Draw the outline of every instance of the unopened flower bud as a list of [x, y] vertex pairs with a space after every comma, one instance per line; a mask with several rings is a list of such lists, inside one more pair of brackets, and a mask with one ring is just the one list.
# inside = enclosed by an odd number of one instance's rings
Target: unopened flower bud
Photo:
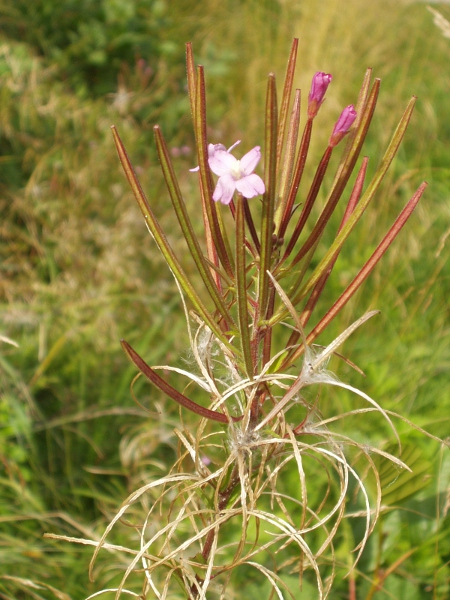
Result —
[[308, 98], [308, 118], [314, 118], [318, 112], [319, 109], [324, 100], [324, 97], [328, 87], [332, 79], [332, 75], [321, 72], [317, 72], [313, 77], [310, 92]]
[[357, 114], [355, 110], [353, 105], [348, 105], [342, 112], [339, 118], [334, 127], [329, 143], [330, 147], [335, 147], [347, 133], [354, 122], [356, 118]]

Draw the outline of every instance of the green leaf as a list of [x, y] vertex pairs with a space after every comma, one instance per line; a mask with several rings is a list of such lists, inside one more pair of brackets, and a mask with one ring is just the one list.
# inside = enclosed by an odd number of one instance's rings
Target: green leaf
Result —
[[[432, 466], [429, 460], [424, 457], [422, 449], [417, 445], [407, 441], [402, 448], [401, 460], [411, 468], [412, 472], [408, 472], [405, 468], [401, 470], [387, 458], [379, 455], [374, 457], [374, 461], [379, 473], [382, 492], [382, 503], [390, 506], [399, 504], [410, 498], [419, 491], [423, 489], [430, 483]], [[384, 449], [386, 452], [395, 454], [397, 446], [393, 444]]]

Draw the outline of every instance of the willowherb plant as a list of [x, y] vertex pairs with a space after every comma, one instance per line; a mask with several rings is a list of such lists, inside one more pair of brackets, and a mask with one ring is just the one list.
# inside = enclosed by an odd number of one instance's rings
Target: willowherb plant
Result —
[[[144, 582], [140, 598], [237, 598], [246, 596], [244, 582], [259, 575], [264, 581], [262, 589], [268, 598], [295, 598], [306, 574], [312, 572], [321, 599], [330, 593], [335, 571], [333, 540], [343, 524], [350, 484], [363, 505], [359, 515], [366, 525], [354, 552], [353, 564], [357, 563], [381, 509], [381, 488], [372, 453], [388, 458], [400, 468], [409, 469], [401, 460], [374, 447], [368, 447], [330, 429], [329, 424], [344, 415], [327, 419], [321, 413], [320, 400], [303, 396], [306, 388], [321, 383], [346, 389], [360, 396], [369, 405], [346, 414], [379, 412], [398, 439], [390, 414], [363, 392], [345, 384], [325, 369], [329, 358], [355, 329], [378, 311], [367, 313], [324, 348], [312, 345], [366, 279], [412, 213], [426, 186], [423, 182], [357, 275], [322, 317], [310, 327], [309, 323], [342, 247], [374, 197], [400, 145], [416, 101], [412, 98], [370, 183], [365, 182], [368, 157], [362, 159], [335, 238], [320, 260], [314, 256], [356, 166], [377, 102], [380, 80], [371, 81], [371, 69], [366, 73], [356, 104], [343, 108], [305, 197], [298, 197], [313, 128], [332, 76], [321, 72], [315, 74], [308, 98], [307, 117], [300, 140], [300, 89], [291, 102], [297, 47], [294, 39], [279, 108], [274, 74], [268, 76], [263, 153], [257, 145], [238, 160], [234, 155], [237, 143], [227, 150], [223, 143], [208, 143], [204, 67], [195, 67], [190, 43], [187, 47], [187, 72], [198, 159], [197, 173], [204, 228], [204, 240], [197, 238], [161, 130], [154, 127], [157, 150], [175, 214], [199, 277], [194, 283], [187, 275], [180, 258], [172, 249], [140, 185], [116, 128], [112, 130], [121, 162], [149, 230], [177, 281], [186, 315], [195, 372], [171, 368], [199, 386], [210, 398], [210, 407], [202, 406], [170, 385], [157, 371], [163, 367], [150, 367], [127, 342], [122, 341], [123, 348], [140, 372], [167, 396], [201, 418], [195, 429], [184, 427], [174, 430], [179, 440], [179, 456], [169, 474], [140, 488], [126, 500], [96, 546], [91, 569], [101, 548], [121, 550], [105, 541], [113, 526], [146, 497], [147, 517], [139, 526], [139, 548], [123, 550], [134, 555], [115, 593], [139, 596], [127, 583], [131, 573], [140, 571]], [[343, 154], [317, 221], [311, 225], [312, 211], [336, 146], [346, 139]], [[363, 481], [370, 470], [377, 491], [372, 501]], [[292, 424], [287, 417], [292, 407], [302, 417]], [[264, 176], [254, 173], [263, 155]], [[347, 456], [358, 453], [358, 470]]]

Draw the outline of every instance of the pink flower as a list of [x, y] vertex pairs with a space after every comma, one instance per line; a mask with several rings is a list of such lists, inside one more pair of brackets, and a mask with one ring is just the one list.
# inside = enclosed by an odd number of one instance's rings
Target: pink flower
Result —
[[260, 146], [256, 146], [246, 154], [239, 160], [234, 157], [229, 151], [225, 151], [221, 149], [215, 150], [208, 160], [211, 169], [219, 178], [213, 194], [213, 200], [227, 205], [231, 202], [235, 189], [239, 192], [246, 198], [251, 198], [256, 196], [265, 192], [265, 186], [263, 180], [253, 172], [261, 158]]
[[[227, 151], [226, 147], [222, 144], [208, 144], [208, 161], [213, 155], [214, 157], [215, 152], [222, 151], [229, 152], [240, 143], [241, 140], [239, 140], [233, 144]], [[195, 172], [199, 171], [199, 166], [189, 170], [191, 171], [189, 172]]]
[[334, 127], [332, 134], [330, 138], [329, 145], [333, 147], [337, 145], [346, 134], [354, 122], [357, 116], [356, 112], [353, 105], [348, 105], [342, 112], [339, 118]]
[[310, 92], [308, 98], [308, 118], [314, 118], [318, 112], [319, 109], [324, 100], [324, 97], [328, 87], [332, 80], [332, 75], [321, 72], [317, 72], [313, 77]]

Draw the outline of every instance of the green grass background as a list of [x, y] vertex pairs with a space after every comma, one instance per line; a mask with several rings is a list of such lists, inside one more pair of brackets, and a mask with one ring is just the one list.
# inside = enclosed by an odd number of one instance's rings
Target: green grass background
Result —
[[[151, 410], [149, 414], [134, 403], [129, 387], [135, 371], [121, 351], [119, 341], [124, 336], [152, 364], [184, 365], [188, 342], [177, 290], [145, 227], [118, 164], [109, 125], [116, 124], [151, 201], [175, 248], [183, 250], [156, 157], [151, 128], [159, 122], [171, 147], [184, 150], [173, 160], [190, 208], [195, 211], [198, 200], [189, 168], [196, 165], [184, 72], [184, 43], [192, 40], [197, 62], [206, 65], [209, 139], [229, 145], [242, 138], [242, 152], [262, 143], [266, 74], [276, 72], [280, 89], [292, 37], [300, 38], [296, 85], [302, 88], [304, 104], [313, 72], [322, 70], [334, 76], [316, 128], [305, 180], [309, 179], [341, 108], [354, 101], [367, 66], [383, 82], [377, 112], [364, 148], [373, 172], [410, 96], [419, 96], [411, 125], [383, 189], [338, 262], [328, 285], [330, 302], [349, 281], [421, 181], [430, 185], [408, 224], [363, 288], [319, 341], [328, 342], [369, 308], [382, 311], [344, 345], [344, 354], [365, 370], [365, 380], [338, 362], [332, 365], [344, 380], [358, 386], [378, 401], [441, 438], [449, 436], [450, 392], [449, 280], [450, 42], [435, 25], [425, 4], [384, 0], [206, 0], [200, 4], [188, 0], [16, 1], [3, 0], [0, 4], [0, 333], [19, 345], [0, 344], [0, 598], [81, 598], [117, 581], [127, 564], [125, 559], [106, 553], [97, 565], [95, 583], [88, 582], [87, 565], [93, 549], [42, 539], [46, 531], [97, 540], [124, 498], [141, 483], [165, 473], [177, 447], [172, 431], [179, 421], [178, 411], [160, 394], [139, 381], [134, 391]], [[405, 480], [406, 497], [393, 494], [389, 501], [398, 508], [385, 515], [356, 573], [357, 598], [446, 599], [449, 593], [449, 456], [434, 442], [399, 422], [401, 437], [421, 478], [415, 487]], [[389, 444], [388, 432], [366, 416], [342, 426], [363, 443]], [[344, 575], [355, 532], [350, 525], [336, 541], [336, 552]], [[323, 396], [323, 413], [347, 410], [355, 401], [341, 392]], [[348, 581], [338, 581], [333, 598], [350, 598]], [[376, 592], [372, 583], [377, 567], [390, 573]], [[301, 598], [316, 599], [317, 592], [306, 577]], [[124, 526], [112, 541], [125, 544], [133, 533]], [[434, 4], [450, 20], [449, 6]], [[249, 581], [247, 598], [257, 594]]]

